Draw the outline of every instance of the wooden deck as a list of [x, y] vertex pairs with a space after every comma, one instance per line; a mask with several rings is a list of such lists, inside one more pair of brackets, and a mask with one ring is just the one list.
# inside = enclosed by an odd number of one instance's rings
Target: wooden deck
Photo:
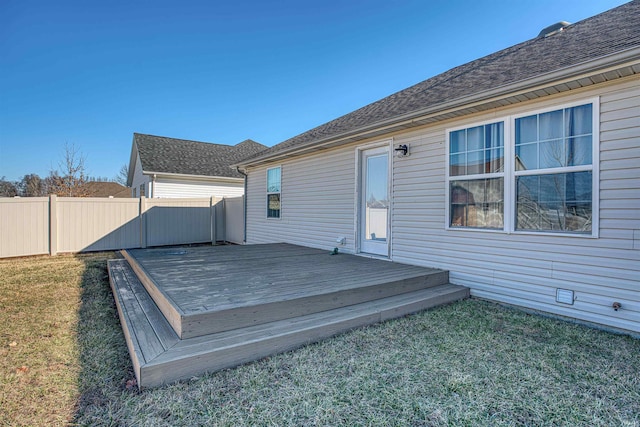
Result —
[[109, 261], [110, 280], [140, 387], [153, 386], [183, 378], [244, 363], [322, 339], [352, 328], [407, 314], [468, 296], [468, 289], [448, 284], [448, 272], [344, 254], [331, 255], [326, 251], [285, 244], [148, 249], [123, 252], [125, 259]]

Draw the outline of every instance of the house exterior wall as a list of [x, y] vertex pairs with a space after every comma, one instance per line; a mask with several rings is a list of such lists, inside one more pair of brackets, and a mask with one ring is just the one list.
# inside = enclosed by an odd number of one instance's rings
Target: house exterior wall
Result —
[[354, 239], [354, 203], [355, 151], [353, 147], [346, 147], [324, 153], [319, 156], [308, 157], [282, 163], [281, 180], [281, 209], [280, 218], [267, 218], [266, 183], [266, 166], [250, 171], [247, 184], [247, 243], [286, 242], [329, 250], [337, 246], [337, 237], [347, 237], [347, 244], [343, 248], [351, 253], [355, 250]]
[[153, 184], [153, 198], [186, 198], [215, 197], [219, 198], [228, 197], [241, 197], [244, 193], [244, 182], [214, 182], [191, 180], [162, 178], [158, 177]]
[[[133, 197], [140, 197], [142, 196], [149, 197], [149, 188], [150, 176], [143, 175], [143, 171], [139, 155], [136, 155], [136, 160], [133, 178], [131, 188]], [[143, 184], [145, 189], [145, 194], [141, 194], [140, 189]]]
[[[640, 81], [634, 77], [619, 82], [492, 111], [442, 123], [415, 131], [393, 135], [393, 144], [410, 144], [410, 157], [393, 159], [391, 219], [391, 259], [397, 262], [449, 269], [451, 282], [470, 287], [472, 295], [640, 333]], [[599, 237], [527, 234], [449, 229], [445, 227], [445, 207], [446, 129], [506, 116], [598, 97], [600, 102]], [[347, 236], [345, 251], [355, 251], [356, 145], [350, 145], [248, 170], [247, 243], [285, 242], [323, 248], [334, 248], [337, 236]], [[266, 167], [282, 166], [282, 214], [280, 220], [266, 219]], [[556, 302], [557, 288], [575, 291], [575, 304], [569, 305]], [[612, 305], [615, 301], [622, 304], [622, 309], [614, 312]]]
[[[132, 196], [137, 197], [144, 196], [148, 198], [193, 198], [214, 197], [218, 198], [231, 197], [241, 197], [244, 193], [244, 184], [241, 180], [239, 182], [219, 180], [204, 180], [177, 178], [170, 178], [159, 176], [154, 180], [148, 175], [144, 175], [139, 156], [136, 155], [136, 159], [134, 173], [132, 181]], [[144, 189], [143, 193], [140, 191]]]

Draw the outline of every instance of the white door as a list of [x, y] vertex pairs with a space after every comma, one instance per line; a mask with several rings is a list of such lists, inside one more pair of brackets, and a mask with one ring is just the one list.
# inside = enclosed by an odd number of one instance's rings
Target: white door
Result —
[[360, 168], [360, 183], [361, 193], [359, 203], [359, 234], [360, 252], [384, 256], [389, 256], [389, 250], [388, 238], [389, 228], [389, 147], [385, 146], [361, 151]]

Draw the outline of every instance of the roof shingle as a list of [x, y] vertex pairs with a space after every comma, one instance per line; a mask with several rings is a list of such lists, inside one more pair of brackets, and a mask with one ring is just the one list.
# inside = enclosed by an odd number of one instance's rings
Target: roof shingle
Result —
[[148, 172], [204, 176], [210, 176], [234, 178], [242, 178], [244, 177], [229, 166], [246, 158], [267, 149], [264, 145], [248, 139], [234, 146], [179, 139], [166, 137], [134, 133], [134, 143], [137, 147], [143, 171]]

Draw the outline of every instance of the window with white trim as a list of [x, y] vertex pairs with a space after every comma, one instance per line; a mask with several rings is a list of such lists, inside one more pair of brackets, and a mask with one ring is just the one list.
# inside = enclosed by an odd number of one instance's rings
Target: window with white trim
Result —
[[504, 224], [504, 126], [503, 122], [497, 122], [449, 132], [449, 161], [450, 227], [465, 227], [503, 229]]
[[280, 218], [281, 204], [281, 167], [276, 167], [267, 169], [267, 218]]
[[447, 163], [448, 213], [447, 228], [490, 229], [512, 232], [536, 232], [597, 235], [597, 228], [594, 223], [597, 216], [597, 170], [597, 122], [597, 101], [510, 117], [487, 124], [447, 131]]
[[515, 218], [515, 230], [585, 233], [591, 234], [593, 225], [593, 105], [587, 104], [514, 119], [515, 121], [515, 185], [516, 195]]

